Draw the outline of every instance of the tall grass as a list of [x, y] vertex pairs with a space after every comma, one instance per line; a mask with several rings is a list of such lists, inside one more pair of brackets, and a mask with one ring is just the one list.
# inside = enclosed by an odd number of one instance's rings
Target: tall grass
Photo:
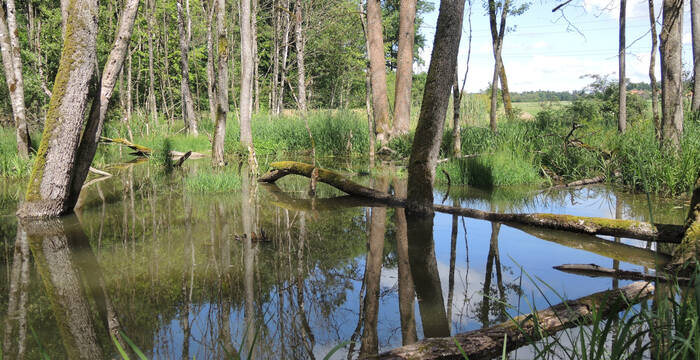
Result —
[[26, 177], [30, 174], [32, 163], [32, 159], [23, 159], [18, 155], [16, 141], [15, 133], [14, 129], [0, 127], [0, 177], [15, 178], [22, 178]]
[[209, 165], [202, 169], [200, 168], [196, 173], [185, 178], [185, 185], [186, 189], [194, 193], [222, 193], [234, 191], [240, 189], [241, 183], [240, 175], [236, 173], [235, 169], [231, 166], [220, 169], [214, 169]]

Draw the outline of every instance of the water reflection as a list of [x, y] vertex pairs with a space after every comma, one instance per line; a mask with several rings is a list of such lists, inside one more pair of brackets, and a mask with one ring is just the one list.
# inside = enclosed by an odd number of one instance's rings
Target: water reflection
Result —
[[[520, 266], [533, 277], [542, 278], [559, 292], [573, 298], [611, 287], [610, 279], [590, 279], [552, 271], [550, 266], [570, 263], [613, 264], [621, 269], [653, 268], [668, 257], [627, 239], [610, 239], [502, 225], [442, 214], [426, 219], [407, 217], [402, 209], [385, 208], [364, 199], [351, 198], [319, 183], [316, 197], [307, 196], [308, 179], [289, 177], [274, 186], [262, 186], [243, 173], [241, 191], [204, 196], [191, 193], [183, 181], [197, 169], [187, 168], [168, 177], [146, 168], [133, 167], [114, 172], [114, 178], [94, 183], [87, 190], [80, 213], [56, 223], [18, 227], [12, 217], [0, 218], [0, 244], [5, 244], [0, 271], [1, 296], [4, 358], [38, 358], [43, 347], [53, 358], [110, 358], [118, 355], [110, 334], [121, 328], [149, 357], [215, 359], [238, 356], [256, 358], [323, 358], [335, 345], [350, 339], [356, 341], [336, 354], [336, 358], [367, 356], [424, 338], [471, 330], [501, 320], [518, 305], [518, 293], [537, 293], [525, 281], [520, 288]], [[537, 211], [613, 217], [640, 218], [650, 209], [637, 198], [618, 197], [605, 188], [526, 196], [509, 193], [462, 193], [453, 187], [449, 204], [505, 211]], [[360, 179], [401, 196], [406, 194], [405, 180]], [[532, 300], [539, 309], [548, 306], [542, 297]], [[12, 207], [2, 213], [13, 214]]]

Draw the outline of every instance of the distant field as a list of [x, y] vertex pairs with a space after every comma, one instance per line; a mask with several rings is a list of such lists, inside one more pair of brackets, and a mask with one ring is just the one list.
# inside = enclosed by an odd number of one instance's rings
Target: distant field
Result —
[[557, 102], [514, 102], [513, 105], [516, 108], [520, 109], [524, 113], [528, 113], [533, 116], [534, 116], [545, 106], [562, 107], [570, 104], [570, 101], [559, 101]]

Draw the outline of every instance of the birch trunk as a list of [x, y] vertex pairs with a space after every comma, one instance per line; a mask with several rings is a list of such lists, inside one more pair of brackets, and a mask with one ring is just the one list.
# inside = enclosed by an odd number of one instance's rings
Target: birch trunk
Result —
[[453, 95], [453, 126], [452, 130], [453, 146], [452, 152], [453, 156], [457, 157], [461, 156], [461, 146], [460, 123], [460, 107], [461, 97], [459, 85], [458, 81], [458, 77], [457, 68], [455, 68], [453, 79], [452, 91]]
[[[182, 116], [184, 124], [190, 134], [194, 135], [198, 135], [197, 126], [194, 109], [189, 80], [189, 62], [188, 57], [190, 44], [189, 37], [189, 31], [186, 31], [185, 22], [190, 23], [189, 11], [184, 15], [182, 0], [178, 0], [177, 5], [178, 27], [180, 37], [179, 42], [181, 54], [181, 98]], [[187, 19], [184, 18], [186, 14]]]
[[225, 0], [215, 0], [216, 14], [218, 53], [217, 52], [218, 69], [216, 89], [217, 93], [216, 119], [213, 142], [212, 157], [212, 166], [222, 166], [225, 164], [224, 159], [224, 143], [226, 127], [226, 119], [229, 108], [228, 99], [228, 40], [226, 31], [225, 16]]
[[253, 50], [251, 26], [251, 0], [241, 0], [240, 19], [241, 51], [241, 74], [240, 113], [240, 143], [248, 150], [249, 156], [249, 162], [252, 164], [254, 157], [254, 151], [251, 124], [252, 100], [252, 81], [254, 61], [253, 60]]
[[72, 179], [74, 175], [76, 155], [83, 125], [89, 87], [95, 69], [96, 57], [97, 19], [94, 15], [98, 12], [97, 0], [87, 0], [82, 2], [72, 1], [68, 12], [67, 31], [57, 75], [54, 84], [53, 95], [50, 101], [45, 123], [43, 136], [35, 159], [24, 203], [20, 207], [18, 215], [22, 217], [40, 217], [57, 216], [69, 212], [72, 208], [70, 201]]
[[295, 39], [297, 63], [298, 83], [298, 95], [297, 97], [299, 109], [302, 114], [306, 113], [307, 109], [306, 99], [307, 101], [305, 70], [304, 59], [305, 39], [303, 35], [302, 8], [302, 4], [301, 0], [296, 0], [295, 11]]
[[429, 69], [427, 76], [420, 115], [408, 167], [408, 195], [407, 200], [408, 210], [412, 212], [432, 214], [433, 192], [432, 193], [436, 164], [443, 133], [450, 89], [452, 85], [461, 35], [464, 5], [464, 0], [446, 0], [441, 2], [437, 25]]
[[214, 50], [212, 29], [213, 23], [213, 19], [215, 12], [215, 7], [212, 1], [207, 1], [209, 7], [205, 12], [207, 15], [206, 33], [207, 41], [207, 51], [208, 55], [207, 60], [207, 78], [208, 86], [207, 88], [209, 100], [209, 106], [210, 118], [213, 124], [216, 124], [217, 116], [216, 117], [217, 111], [216, 109], [217, 103], [216, 99], [217, 97], [215, 85], [215, 62], [216, 54]]
[[414, 42], [414, 35], [415, 31], [414, 26], [416, 11], [416, 0], [405, 0], [400, 2], [399, 19], [399, 32], [396, 77], [394, 115], [393, 131], [392, 136], [407, 134], [409, 132], [410, 122], [412, 73]]
[[669, 146], [676, 149], [680, 149], [680, 142], [683, 132], [682, 81], [682, 18], [683, 0], [663, 0], [663, 23], [660, 36], [661, 44], [662, 105], [661, 147]]
[[10, 96], [10, 99], [16, 132], [16, 136], [18, 153], [22, 158], [28, 159], [31, 145], [30, 140], [26, 117], [26, 109], [24, 97], [24, 86], [17, 25], [16, 20], [16, 12], [14, 0], [6, 0], [7, 13], [0, 5], [0, 47], [6, 80]]
[[158, 115], [155, 92], [155, 78], [154, 65], [153, 42], [153, 34], [155, 31], [155, 27], [153, 24], [153, 18], [155, 18], [155, 8], [156, 10], [155, 0], [150, 0], [149, 5], [150, 14], [147, 15], [148, 27], [148, 32], [147, 36], [148, 44], [148, 52], [149, 66], [148, 70], [149, 78], [148, 107], [154, 124], [158, 125]]

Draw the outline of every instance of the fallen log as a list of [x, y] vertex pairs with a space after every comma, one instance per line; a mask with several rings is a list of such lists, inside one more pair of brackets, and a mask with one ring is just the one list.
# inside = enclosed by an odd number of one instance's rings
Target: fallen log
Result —
[[684, 227], [684, 233], [682, 239], [681, 245], [676, 248], [674, 252], [674, 258], [668, 269], [675, 272], [685, 272], [690, 273], [694, 271], [697, 266], [698, 258], [700, 255], [700, 174], [696, 181], [692, 195], [689, 210]]
[[276, 184], [261, 184], [274, 199], [271, 203], [281, 208], [296, 211], [331, 211], [355, 207], [387, 207], [385, 203], [368, 198], [349, 195], [326, 198], [317, 198], [303, 199], [293, 198], [283, 191]]
[[466, 355], [471, 359], [487, 359], [499, 356], [503, 350], [504, 342], [508, 352], [556, 333], [562, 330], [590, 323], [594, 312], [602, 313], [604, 317], [609, 317], [648, 297], [653, 293], [654, 287], [651, 283], [644, 281], [639, 281], [618, 289], [603, 291], [571, 301], [567, 301], [536, 313], [518, 316], [506, 322], [487, 328], [468, 332], [449, 337], [425, 339], [416, 343], [393, 349], [379, 355], [379, 359], [465, 359], [457, 345], [457, 341]]
[[665, 281], [663, 282], [677, 281], [680, 283], [690, 283], [691, 279], [686, 277], [677, 277], [669, 278], [668, 276], [661, 274], [646, 274], [641, 272], [607, 268], [594, 264], [563, 264], [565, 265], [554, 266], [553, 268], [560, 271], [577, 275], [592, 277], [608, 277], [626, 280]]
[[[105, 143], [110, 143], [114, 144], [123, 145], [135, 151], [131, 155], [142, 157], [150, 157], [153, 151], [151, 148], [141, 145], [133, 143], [123, 138], [114, 138], [100, 137], [100, 142]], [[171, 150], [169, 153], [173, 161], [178, 161], [184, 157], [185, 155], [189, 153], [188, 158], [195, 159], [200, 159], [206, 157], [207, 155], [201, 153], [189, 151], [187, 152], [183, 152]]]
[[[678, 225], [664, 224], [653, 224], [631, 220], [620, 220], [604, 218], [541, 213], [537, 214], [497, 213], [473, 209], [434, 204], [434, 211], [491, 221], [519, 224], [594, 235], [606, 235], [660, 242], [679, 243], [683, 235], [683, 227]], [[393, 195], [363, 186], [348, 179], [340, 173], [324, 169], [318, 169], [318, 180], [334, 187], [350, 195], [366, 197], [384, 202], [389, 206], [406, 207], [406, 200]], [[294, 174], [310, 178], [315, 167], [308, 164], [291, 161], [270, 163], [272, 170], [257, 180], [261, 182], [272, 183], [287, 175]]]

